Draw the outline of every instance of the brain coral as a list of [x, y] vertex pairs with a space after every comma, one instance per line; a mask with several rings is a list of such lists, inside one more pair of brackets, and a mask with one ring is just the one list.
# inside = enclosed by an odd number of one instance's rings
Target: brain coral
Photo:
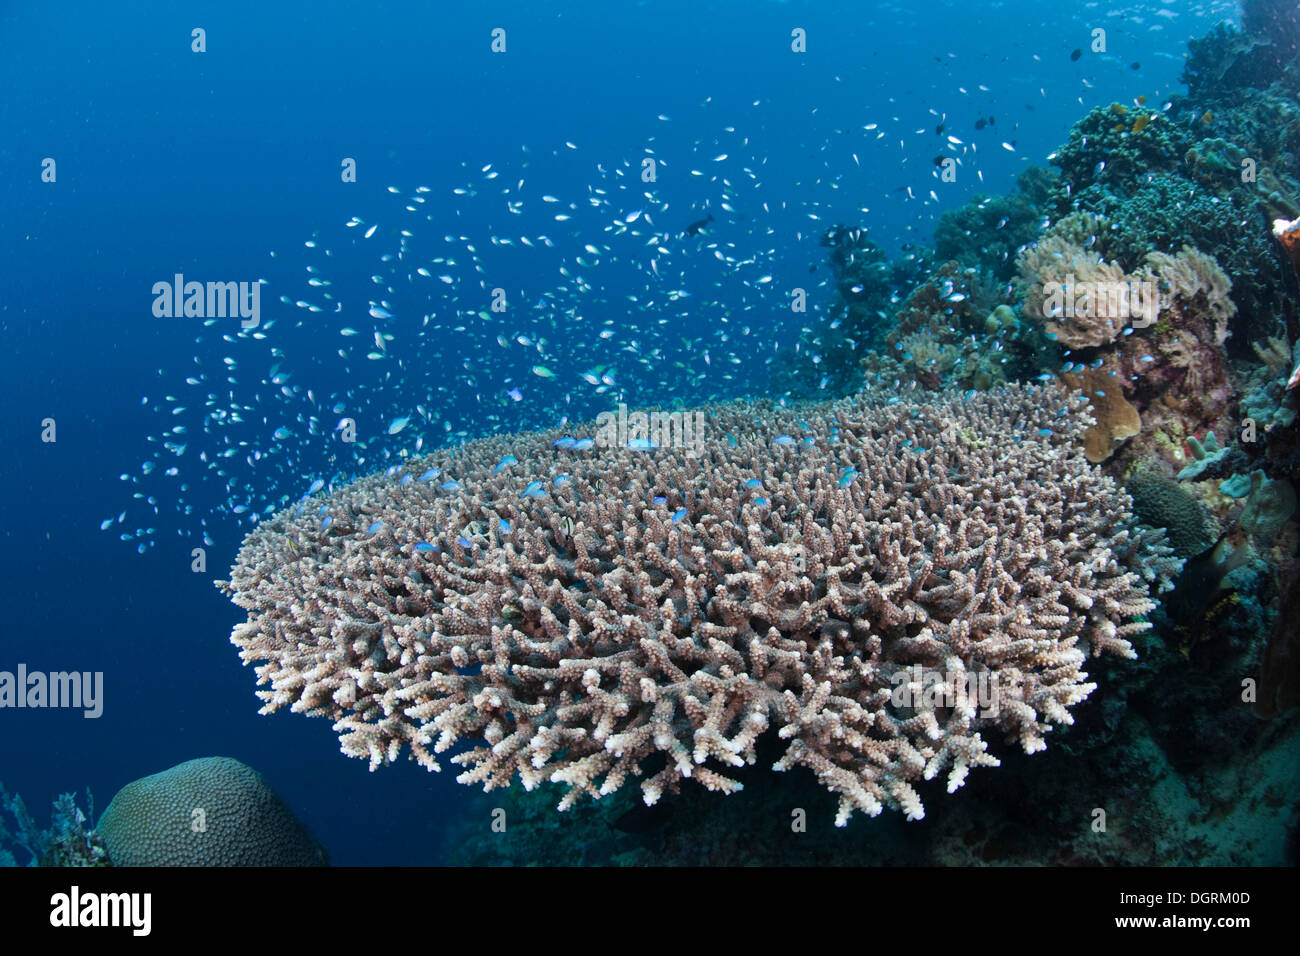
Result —
[[191, 760], [125, 785], [102, 814], [97, 830], [114, 866], [321, 866], [327, 863], [326, 853], [257, 771], [230, 757], [210, 757]]
[[[689, 777], [715, 791], [737, 789], [724, 769], [756, 761], [755, 740], [772, 730], [786, 747], [774, 770], [805, 766], [841, 800], [837, 823], [890, 806], [918, 819], [924, 812], [913, 782], [945, 773], [951, 792], [974, 766], [997, 765], [984, 734], [1040, 751], [1051, 725], [1071, 723], [1070, 707], [1095, 689], [1082, 668], [1093, 653], [1135, 656], [1128, 639], [1150, 626], [1138, 618], [1155, 607], [1146, 587], [1177, 567], [1160, 533], [1135, 526], [1127, 494], [1084, 460], [1077, 446], [1082, 423], [1063, 390], [1011, 389], [909, 407], [867, 395], [823, 405], [737, 404], [708, 408], [702, 448], [603, 448], [558, 432], [486, 438], [362, 480], [273, 517], [248, 536], [224, 589], [250, 614], [231, 634], [245, 663], [256, 663], [264, 714], [283, 708], [332, 719], [345, 753], [386, 765], [407, 746], [424, 767], [459, 742], [460, 782], [506, 787], [516, 775], [529, 790], [545, 779], [568, 786], [560, 807], [613, 792], [638, 775], [647, 804]], [[962, 687], [994, 689], [978, 709]]]

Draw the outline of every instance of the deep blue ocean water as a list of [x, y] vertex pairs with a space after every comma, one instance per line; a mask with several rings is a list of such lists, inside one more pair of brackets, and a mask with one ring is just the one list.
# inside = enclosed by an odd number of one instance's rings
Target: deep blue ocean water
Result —
[[[724, 170], [741, 188], [715, 237], [766, 256], [778, 285], [823, 264], [818, 235], [835, 221], [865, 226], [891, 254], [930, 240], [936, 217], [979, 193], [1004, 193], [1029, 163], [1042, 163], [1086, 109], [1143, 93], [1156, 102], [1176, 91], [1187, 39], [1233, 11], [1227, 3], [1043, 4], [1039, 2], [890, 4], [835, 2], [325, 3], [7, 3], [0, 6], [0, 564], [3, 577], [0, 667], [105, 672], [104, 716], [49, 710], [0, 712], [0, 781], [39, 811], [57, 792], [90, 787], [100, 810], [125, 782], [202, 754], [233, 755], [263, 772], [341, 864], [422, 864], [442, 859], [440, 819], [466, 797], [449, 766], [433, 775], [404, 760], [378, 773], [340, 755], [327, 721], [258, 716], [251, 669], [242, 668], [227, 635], [243, 614], [215, 590], [250, 523], [228, 512], [233, 499], [264, 507], [271, 489], [295, 497], [331, 466], [305, 434], [290, 477], [274, 457], [240, 470], [237, 494], [197, 467], [176, 481], [121, 482], [158, 451], [159, 405], [202, 362], [220, 363], [224, 327], [152, 315], [151, 285], [179, 273], [201, 279], [266, 279], [262, 319], [276, 317], [301, 386], [375, 393], [375, 414], [404, 415], [442, 386], [440, 414], [462, 432], [552, 424], [564, 387], [530, 376], [527, 348], [507, 364], [494, 340], [447, 332], [446, 349], [406, 353], [403, 369], [381, 385], [363, 360], [350, 382], [334, 359], [338, 325], [291, 327], [308, 313], [277, 301], [302, 285], [306, 241], [319, 232], [340, 249], [335, 277], [366, 346], [366, 267], [346, 250], [348, 218], [393, 224], [397, 216], [390, 187], [429, 186], [434, 219], [411, 243], [450, 232], [473, 237], [502, 284], [539, 295], [556, 285], [555, 256], [491, 246], [490, 236], [549, 233], [566, 256], [603, 234], [558, 228], [538, 193], [583, 201], [611, 168], [652, 148], [668, 162], [656, 188], [670, 207], [658, 227], [677, 231], [722, 200], [714, 154], [744, 155]], [[694, 386], [648, 360], [628, 379], [626, 398], [644, 403], [761, 393], [768, 354], [798, 332], [781, 307], [757, 303], [734, 320], [751, 328], [733, 380], [711, 364]], [[614, 261], [600, 288], [614, 328], [638, 327], [639, 273]], [[932, 201], [938, 123], [979, 149]], [[451, 188], [476, 181], [481, 196], [526, 177], [525, 209], [512, 215], [502, 201], [454, 203]], [[498, 419], [484, 422], [470, 392], [500, 393], [525, 384], [526, 402], [499, 402]], [[125, 531], [154, 527], [144, 554], [99, 523], [128, 509]], [[208, 573], [190, 572], [196, 518], [209, 515]], [[1071, 61], [1097, 24], [1110, 30], [1108, 59]], [[240, 373], [242, 395], [274, 394], [266, 360]], [[717, 279], [707, 262], [687, 263], [697, 298]], [[789, 51], [791, 28], [807, 29], [808, 53]], [[357, 159], [358, 182], [340, 182], [341, 157]], [[490, 30], [507, 28], [507, 53], [490, 52]], [[474, 387], [456, 383], [460, 363], [476, 362]], [[190, 51], [193, 27], [206, 29], [207, 53]], [[43, 158], [57, 160], [57, 182], [41, 182]], [[57, 442], [41, 442], [43, 419], [57, 421]], [[574, 407], [575, 416], [605, 408], [605, 396]], [[159, 514], [130, 496], [137, 489], [159, 500]], [[975, 134], [972, 121], [991, 112], [997, 125]], [[481, 182], [490, 163], [501, 179]]]

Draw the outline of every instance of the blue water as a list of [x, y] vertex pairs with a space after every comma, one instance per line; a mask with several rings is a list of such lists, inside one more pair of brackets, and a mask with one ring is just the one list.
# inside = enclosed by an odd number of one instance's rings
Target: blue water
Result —
[[[0, 717], [0, 781], [38, 807], [58, 792], [91, 787], [100, 809], [125, 782], [199, 755], [232, 755], [262, 770], [341, 864], [420, 864], [442, 859], [440, 818], [466, 797], [451, 768], [432, 775], [406, 761], [371, 775], [363, 762], [343, 758], [327, 721], [257, 716], [252, 671], [241, 667], [227, 634], [243, 615], [215, 590], [251, 523], [229, 511], [235, 499], [261, 508], [305, 491], [311, 475], [349, 474], [387, 463], [375, 453], [368, 465], [330, 463], [321, 437], [236, 470], [238, 493], [198, 468], [179, 480], [120, 481], [157, 452], [161, 416], [196, 362], [218, 367], [235, 320], [205, 331], [195, 319], [153, 317], [151, 286], [178, 273], [202, 279], [267, 280], [262, 318], [274, 318], [301, 388], [367, 390], [371, 379], [342, 380], [335, 323], [325, 333], [277, 296], [299, 297], [313, 233], [337, 246], [337, 291], [355, 306], [369, 283], [348, 218], [399, 225], [400, 202], [386, 187], [428, 185], [435, 221], [411, 240], [432, 245], [446, 232], [473, 237], [494, 274], [530, 301], [559, 282], [555, 264], [603, 234], [565, 235], [535, 197], [542, 192], [582, 202], [606, 169], [653, 152], [667, 162], [656, 186], [669, 206], [658, 227], [678, 231], [721, 201], [720, 172], [736, 184], [735, 215], [718, 214], [715, 240], [765, 254], [779, 285], [824, 267], [819, 233], [835, 221], [866, 226], [891, 255], [929, 241], [938, 215], [980, 193], [1004, 193], [1029, 163], [1042, 163], [1086, 109], [1143, 93], [1156, 103], [1176, 91], [1187, 39], [1233, 11], [1229, 3], [1138, 3], [1110, 10], [1091, 3], [680, 2], [454, 5], [417, 2], [325, 3], [4, 4], [0, 11], [0, 456], [1, 667], [105, 672], [105, 714], [95, 721], [69, 711], [5, 711]], [[530, 376], [527, 348], [506, 364], [494, 340], [447, 333], [448, 351], [407, 352], [396, 378], [374, 383], [375, 414], [404, 415], [466, 361], [478, 363], [474, 386], [445, 391], [438, 414], [463, 433], [555, 423], [567, 386]], [[754, 300], [733, 321], [750, 329], [731, 380], [687, 351], [636, 367], [625, 397], [646, 402], [761, 393], [774, 346], [791, 344], [800, 327], [782, 305]], [[634, 327], [643, 275], [619, 259], [599, 278], [603, 317]], [[480, 177], [492, 163], [504, 185], [527, 178], [525, 211], [515, 216], [500, 201], [456, 204], [449, 190]], [[976, 147], [956, 184], [939, 185], [931, 157], [945, 149], [936, 124]], [[1109, 30], [1109, 65], [1069, 59], [1097, 25]], [[557, 252], [491, 247], [490, 235], [553, 234]], [[198, 518], [212, 538], [206, 574], [189, 570]], [[272, 361], [264, 348], [257, 367], [240, 373], [243, 396], [277, 391], [258, 382]], [[686, 268], [702, 296], [718, 278], [705, 252]], [[99, 523], [126, 510], [125, 531], [155, 531], [125, 543]], [[609, 405], [591, 396], [568, 403], [577, 418]], [[491, 54], [489, 30], [507, 28], [507, 54]], [[670, 368], [672, 357], [697, 364], [694, 385]], [[807, 29], [808, 53], [789, 51], [791, 28]], [[359, 182], [340, 182], [341, 158], [357, 159]], [[190, 29], [206, 28], [208, 52], [190, 52]], [[57, 160], [57, 182], [40, 181], [43, 158]], [[57, 443], [39, 440], [44, 418], [57, 421]], [[356, 326], [363, 351], [371, 328], [363, 305]], [[518, 331], [536, 336], [543, 319], [519, 319]], [[500, 400], [515, 385], [525, 385], [526, 402]], [[975, 133], [973, 120], [992, 112], [997, 125]], [[159, 513], [131, 494], [154, 495]], [[450, 438], [431, 427], [430, 445]]]

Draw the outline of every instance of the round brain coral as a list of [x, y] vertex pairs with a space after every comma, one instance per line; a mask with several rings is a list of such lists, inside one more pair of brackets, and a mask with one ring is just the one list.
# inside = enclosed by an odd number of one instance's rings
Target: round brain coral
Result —
[[231, 757], [208, 757], [191, 760], [126, 785], [117, 794], [101, 816], [97, 831], [103, 840], [113, 866], [327, 866], [327, 854], [258, 772]]
[[[344, 752], [383, 766], [408, 747], [421, 765], [438, 770], [436, 755], [459, 745], [460, 782], [505, 787], [517, 776], [528, 789], [545, 780], [567, 785], [561, 810], [582, 797], [609, 794], [637, 775], [647, 804], [688, 778], [722, 792], [740, 786], [721, 770], [756, 761], [756, 739], [770, 731], [788, 744], [774, 770], [805, 766], [841, 800], [837, 822], [891, 805], [918, 819], [924, 810], [912, 783], [946, 773], [951, 792], [974, 766], [997, 764], [984, 735], [1040, 751], [1051, 725], [1071, 723], [1069, 708], [1094, 690], [1082, 666], [1093, 653], [1135, 656], [1128, 638], [1151, 626], [1139, 618], [1155, 606], [1146, 588], [1177, 568], [1161, 533], [1136, 526], [1127, 494], [1082, 458], [1078, 404], [1059, 389], [1010, 388], [911, 407], [868, 395], [832, 404], [736, 403], [685, 414], [702, 426], [702, 442], [676, 448], [668, 435], [621, 434], [616, 448], [593, 443], [585, 430], [485, 438], [353, 483], [271, 518], [247, 537], [225, 588], [250, 616], [231, 633], [245, 663], [255, 663], [264, 714], [283, 708], [332, 719]], [[991, 703], [963, 692], [992, 687]]]

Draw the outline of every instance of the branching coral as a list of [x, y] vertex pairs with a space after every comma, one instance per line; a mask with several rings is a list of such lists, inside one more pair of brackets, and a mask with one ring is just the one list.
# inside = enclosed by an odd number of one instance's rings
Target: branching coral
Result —
[[[997, 764], [985, 734], [1040, 751], [1052, 726], [1071, 723], [1070, 708], [1095, 688], [1082, 668], [1092, 654], [1135, 655], [1129, 639], [1147, 629], [1148, 584], [1167, 581], [1178, 566], [1161, 534], [1134, 525], [1127, 495], [1079, 456], [1076, 407], [1060, 389], [1012, 389], [913, 407], [871, 398], [788, 409], [760, 403], [708, 409], [709, 442], [698, 458], [674, 448], [598, 450], [560, 434], [498, 436], [437, 453], [397, 474], [363, 479], [316, 504], [277, 515], [248, 536], [225, 588], [250, 616], [231, 633], [243, 660], [256, 666], [264, 714], [281, 709], [332, 718], [344, 752], [383, 766], [407, 748], [422, 765], [436, 770], [437, 755], [474, 738], [484, 742], [454, 756], [462, 782], [500, 788], [518, 777], [528, 789], [548, 779], [568, 788], [560, 806], [611, 793], [638, 775], [647, 804], [689, 779], [724, 793], [739, 786], [724, 771], [756, 760], [755, 741], [771, 731], [786, 745], [775, 769], [807, 766], [840, 800], [837, 822], [892, 806], [917, 819], [924, 813], [914, 782], [945, 776], [951, 792], [973, 767]], [[991, 706], [976, 707], [965, 690], [976, 683], [993, 689]]]

